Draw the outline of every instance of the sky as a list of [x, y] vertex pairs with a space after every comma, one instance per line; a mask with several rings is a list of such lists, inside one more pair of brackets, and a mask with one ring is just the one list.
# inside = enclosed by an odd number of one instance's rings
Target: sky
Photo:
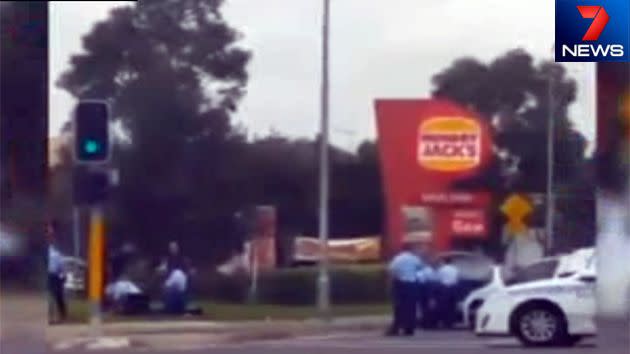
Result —
[[[330, 51], [330, 131], [332, 142], [352, 150], [365, 138], [375, 138], [374, 98], [419, 98], [429, 96], [431, 89], [431, 77], [460, 57], [471, 56], [488, 61], [516, 47], [524, 48], [538, 60], [551, 59], [554, 40], [554, 2], [547, 0], [514, 1], [498, 0], [436, 0], [432, 1], [404, 0], [331, 0]], [[249, 65], [250, 79], [245, 97], [235, 118], [244, 124], [252, 134], [260, 136], [275, 132], [295, 137], [312, 137], [319, 130], [320, 112], [321, 53], [321, 18], [322, 0], [227, 0], [222, 11], [229, 23], [244, 34], [241, 45], [253, 51], [253, 58]], [[50, 19], [50, 96], [50, 135], [56, 135], [65, 121], [69, 119], [75, 101], [66, 92], [55, 87], [54, 82], [68, 66], [70, 56], [81, 52], [81, 37], [89, 32], [95, 22], [105, 20], [111, 8], [129, 3], [124, 1], [89, 1], [67, 2], [51, 2]], [[593, 110], [593, 80], [588, 68], [580, 64], [568, 65], [569, 73], [578, 80], [578, 102], [571, 107], [571, 115], [577, 127], [592, 144], [595, 133]]]

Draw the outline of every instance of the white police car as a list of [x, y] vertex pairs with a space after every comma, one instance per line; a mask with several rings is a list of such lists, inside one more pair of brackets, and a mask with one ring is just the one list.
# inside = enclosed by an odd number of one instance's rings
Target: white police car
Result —
[[[525, 283], [531, 281], [540, 280], [540, 272], [535, 269], [549, 269], [542, 274], [548, 273], [550, 277], [556, 277], [562, 274], [564, 268], [571, 266], [566, 261], [570, 257], [561, 258], [564, 254], [545, 258], [534, 262], [516, 272], [508, 267], [497, 265], [493, 266], [491, 280], [483, 287], [473, 291], [467, 296], [462, 304], [463, 320], [464, 327], [474, 330], [476, 322], [476, 315], [478, 310], [492, 294], [506, 287], [506, 284], [511, 284], [514, 278], [518, 279], [518, 283]], [[555, 268], [555, 272], [551, 271]], [[534, 269], [531, 272], [530, 268]]]
[[507, 335], [516, 336], [524, 345], [533, 346], [575, 345], [583, 337], [596, 335], [594, 317], [596, 309], [595, 292], [596, 273], [593, 249], [582, 249], [569, 255], [525, 268], [524, 274], [515, 277], [504, 287], [488, 297], [477, 313], [475, 333], [480, 336]]

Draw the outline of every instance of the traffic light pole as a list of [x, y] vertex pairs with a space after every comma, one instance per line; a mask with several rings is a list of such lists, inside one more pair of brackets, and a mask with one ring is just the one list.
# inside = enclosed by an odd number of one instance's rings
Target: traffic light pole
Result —
[[102, 310], [101, 306], [104, 287], [105, 245], [105, 232], [103, 211], [101, 205], [93, 205], [90, 210], [89, 247], [89, 284], [88, 291], [91, 313], [90, 323], [91, 333], [94, 337], [99, 337], [102, 333]]
[[96, 338], [102, 335], [102, 302], [104, 293], [105, 273], [105, 231], [103, 206], [106, 199], [111, 177], [107, 162], [110, 156], [110, 139], [109, 135], [110, 109], [107, 100], [81, 100], [75, 110], [74, 121], [74, 161], [80, 168], [75, 169], [74, 181], [75, 185], [75, 206], [83, 204], [90, 206], [88, 250], [88, 296], [91, 310], [90, 323], [91, 334]]

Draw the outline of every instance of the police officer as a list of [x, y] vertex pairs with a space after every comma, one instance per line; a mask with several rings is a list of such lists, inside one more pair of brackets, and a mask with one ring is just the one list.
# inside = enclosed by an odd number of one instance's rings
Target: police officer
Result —
[[458, 269], [454, 266], [449, 258], [441, 260], [437, 275], [439, 280], [438, 289], [439, 296], [437, 297], [438, 301], [438, 312], [441, 324], [448, 329], [452, 328], [456, 320], [457, 292], [459, 278]]
[[422, 311], [421, 323], [423, 328], [428, 329], [436, 327], [437, 319], [437, 297], [438, 277], [435, 268], [435, 262], [433, 258], [429, 257], [428, 260], [422, 269], [418, 273], [418, 278], [421, 283], [422, 294], [419, 299], [421, 302], [421, 313]]
[[65, 277], [65, 273], [63, 255], [56, 246], [56, 231], [57, 225], [55, 221], [50, 221], [46, 226], [45, 232], [48, 243], [48, 290], [57, 308], [60, 321], [64, 321], [67, 317], [67, 309], [64, 290]]
[[390, 336], [394, 336], [399, 335], [402, 331], [404, 335], [410, 336], [414, 334], [416, 323], [417, 283], [417, 272], [423, 266], [416, 247], [412, 242], [406, 242], [403, 246], [403, 250], [393, 258], [388, 267], [392, 282], [393, 308], [393, 320], [391, 325], [386, 334]]

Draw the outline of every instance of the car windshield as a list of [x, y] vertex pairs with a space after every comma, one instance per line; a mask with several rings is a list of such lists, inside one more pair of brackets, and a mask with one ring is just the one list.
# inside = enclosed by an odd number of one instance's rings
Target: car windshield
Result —
[[492, 277], [492, 268], [493, 264], [491, 260], [485, 257], [481, 256], [466, 254], [460, 254], [455, 253], [443, 255], [443, 258], [449, 258], [454, 266], [459, 270], [459, 277], [463, 280], [485, 283], [490, 281]]
[[503, 278], [503, 282], [508, 286], [522, 283], [553, 278], [559, 263], [558, 259], [554, 259], [535, 263], [523, 268], [521, 268], [511, 272], [503, 268], [501, 274]]

